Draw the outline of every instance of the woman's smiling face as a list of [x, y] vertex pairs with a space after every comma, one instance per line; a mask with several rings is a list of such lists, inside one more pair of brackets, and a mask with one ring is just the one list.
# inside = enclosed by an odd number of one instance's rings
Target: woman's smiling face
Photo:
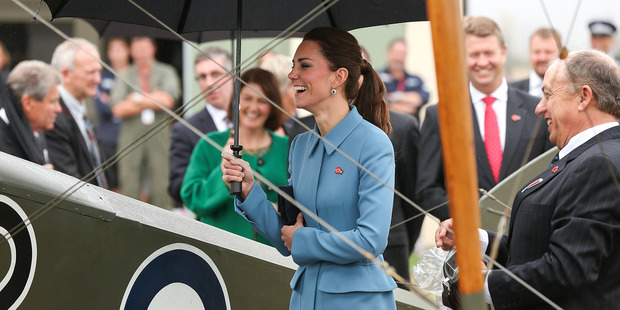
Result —
[[301, 43], [296, 52], [293, 61], [293, 70], [289, 73], [289, 77], [295, 90], [295, 107], [307, 109], [311, 108], [331, 96], [331, 92], [334, 73], [330, 70], [328, 60], [322, 55], [320, 45], [313, 41], [306, 40]]
[[[263, 128], [269, 116], [271, 109], [270, 103], [264, 98], [265, 96], [260, 86], [255, 83], [248, 83], [249, 87], [245, 86], [240, 90], [240, 111], [239, 115], [241, 124], [246, 128], [257, 128], [255, 129]], [[252, 88], [259, 92], [258, 93], [251, 89]]]

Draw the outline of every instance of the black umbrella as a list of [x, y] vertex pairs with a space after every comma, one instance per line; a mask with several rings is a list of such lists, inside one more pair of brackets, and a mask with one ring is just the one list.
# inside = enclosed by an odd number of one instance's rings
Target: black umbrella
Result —
[[[426, 20], [426, 4], [425, 0], [291, 0], [239, 0], [235, 1], [227, 0], [133, 0], [136, 5], [127, 0], [44, 0], [50, 9], [53, 18], [66, 17], [79, 17], [128, 23], [165, 29], [157, 20], [162, 22], [176, 32], [181, 34], [198, 33], [202, 31], [236, 31], [237, 36], [236, 65], [236, 77], [234, 86], [233, 105], [234, 143], [231, 147], [235, 156], [240, 157], [241, 146], [238, 145], [238, 108], [240, 83], [238, 79], [241, 50], [241, 41], [242, 31], [283, 31], [302, 20], [307, 21], [297, 30], [304, 32], [320, 26], [336, 27], [345, 30], [388, 24]], [[240, 184], [232, 184], [231, 194], [241, 192]], [[153, 16], [148, 15], [136, 6], [140, 7]], [[306, 16], [310, 11], [312, 16]]]
[[[100, 37], [126, 37], [145, 36], [158, 39], [173, 40], [179, 40], [178, 36], [165, 29], [154, 27], [115, 21], [86, 18], [82, 18], [96, 30]], [[189, 41], [200, 43], [221, 40], [232, 40], [236, 38], [235, 34], [236, 30], [216, 30], [210, 31], [204, 31], [185, 33], [181, 34], [183, 38]], [[241, 34], [242, 38], [266, 38], [277, 37], [282, 31], [268, 30], [243, 30]], [[297, 38], [303, 36], [302, 32], [298, 32], [292, 35]]]
[[[342, 0], [338, 1], [320, 0], [240, 0], [236, 1], [226, 0], [179, 0], [175, 1], [165, 0], [133, 0], [137, 4], [178, 33], [188, 33], [206, 31], [227, 31], [236, 30], [239, 24], [236, 18], [241, 15], [242, 30], [270, 30], [281, 31], [293, 24], [317, 7], [333, 5], [300, 29], [303, 33], [318, 26], [330, 26], [346, 30], [386, 24], [426, 20], [426, 6], [424, 0]], [[161, 28], [160, 24], [127, 0], [44, 0], [50, 9], [53, 18], [66, 17], [78, 17], [123, 22]], [[238, 13], [238, 1], [243, 8]]]

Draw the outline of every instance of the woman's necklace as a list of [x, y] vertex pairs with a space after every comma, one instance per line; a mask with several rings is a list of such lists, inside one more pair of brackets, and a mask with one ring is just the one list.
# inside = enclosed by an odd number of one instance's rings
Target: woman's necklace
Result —
[[247, 154], [258, 158], [264, 156], [268, 151], [270, 149], [271, 143], [267, 145], [263, 146], [263, 143], [265, 139], [265, 137], [269, 135], [269, 134], [266, 130], [263, 135], [261, 137], [258, 143], [252, 148], [245, 148], [244, 147], [243, 152]]

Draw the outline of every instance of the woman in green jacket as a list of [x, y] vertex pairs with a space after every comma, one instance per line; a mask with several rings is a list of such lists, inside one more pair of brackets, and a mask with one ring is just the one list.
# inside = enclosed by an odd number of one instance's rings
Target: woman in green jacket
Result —
[[[243, 146], [242, 154], [244, 160], [250, 163], [252, 169], [265, 177], [277, 186], [287, 185], [288, 138], [277, 135], [273, 132], [281, 127], [283, 117], [281, 111], [271, 105], [261, 94], [281, 107], [281, 99], [277, 81], [271, 73], [262, 69], [255, 68], [247, 71], [241, 77], [250, 87], [242, 84], [240, 92], [239, 133], [239, 144]], [[267, 240], [255, 232], [251, 225], [234, 211], [234, 197], [228, 194], [229, 190], [227, 186], [223, 181], [220, 166], [222, 160], [220, 151], [202, 139], [194, 149], [182, 185], [181, 196], [185, 205], [199, 216], [200, 221], [219, 228], [266, 244], [270, 244]], [[227, 150], [232, 143], [230, 130], [220, 132], [213, 132], [206, 136]], [[269, 199], [275, 205], [277, 198], [277, 193], [264, 184], [261, 184]], [[256, 93], [252, 88], [260, 93]]]

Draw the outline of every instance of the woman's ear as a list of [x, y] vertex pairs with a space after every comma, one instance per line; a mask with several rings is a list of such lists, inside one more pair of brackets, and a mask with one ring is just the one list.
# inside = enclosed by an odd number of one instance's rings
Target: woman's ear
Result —
[[348, 70], [345, 68], [338, 68], [334, 73], [334, 79], [332, 83], [332, 87], [336, 88], [344, 84], [346, 81], [348, 77]]

